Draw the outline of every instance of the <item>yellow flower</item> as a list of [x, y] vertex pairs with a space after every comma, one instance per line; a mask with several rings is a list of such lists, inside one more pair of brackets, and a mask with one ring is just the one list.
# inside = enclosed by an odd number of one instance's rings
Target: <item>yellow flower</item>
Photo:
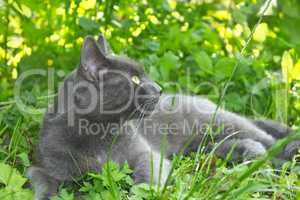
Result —
[[55, 42], [59, 40], [60, 39], [60, 35], [59, 35], [56, 33], [55, 33], [50, 36], [50, 40], [51, 42]]
[[232, 18], [230, 13], [226, 10], [219, 10], [217, 11], [208, 13], [210, 14], [210, 15], [215, 17], [220, 20], [231, 20], [231, 18]]
[[13, 37], [9, 37], [8, 40], [7, 46], [13, 48], [19, 48], [22, 44], [24, 40], [23, 38], [15, 36], [11, 36]]
[[12, 73], [12, 79], [17, 79], [18, 75], [18, 72], [16, 68], [13, 68]]
[[48, 66], [52, 66], [54, 62], [53, 61], [52, 59], [48, 59], [47, 64]]
[[182, 26], [180, 30], [183, 32], [187, 31], [189, 26], [189, 23], [187, 22], [185, 22], [183, 26]]
[[292, 79], [296, 80], [300, 80], [300, 58], [298, 61], [294, 66], [291, 73], [292, 77]]
[[159, 22], [156, 16], [154, 15], [149, 15], [148, 18], [153, 24], [159, 24]]
[[76, 44], [81, 45], [83, 43], [83, 39], [84, 38], [80, 37], [76, 39]]
[[57, 44], [60, 46], [63, 46], [65, 44], [66, 40], [63, 38], [61, 38], [58, 42]]
[[142, 29], [138, 28], [136, 30], [132, 32], [132, 35], [135, 37], [139, 36], [141, 32], [141, 30]]
[[283, 81], [288, 82], [290, 82], [292, 79], [291, 72], [293, 68], [293, 61], [292, 57], [288, 51], [285, 51], [282, 57], [281, 64], [283, 79]]
[[181, 22], [185, 21], [184, 20], [184, 17], [181, 15], [180, 14], [178, 11], [173, 11], [171, 14], [174, 18]]
[[238, 24], [236, 25], [235, 26], [233, 31], [233, 35], [236, 37], [240, 37], [243, 31], [243, 29], [242, 25]]
[[175, 9], [177, 4], [176, 0], [168, 0], [168, 5], [169, 3], [170, 8], [174, 10]]
[[84, 8], [82, 9], [87, 10], [95, 8], [96, 4], [96, 0], [83, 0], [85, 1], [81, 1], [79, 5], [79, 7]]
[[268, 26], [266, 23], [262, 23], [258, 25], [253, 35], [253, 39], [258, 42], [264, 42], [267, 36], [269, 31]]

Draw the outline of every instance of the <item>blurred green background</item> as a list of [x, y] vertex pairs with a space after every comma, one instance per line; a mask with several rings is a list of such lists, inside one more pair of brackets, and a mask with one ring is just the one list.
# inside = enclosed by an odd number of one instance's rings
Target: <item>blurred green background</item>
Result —
[[[124, 54], [142, 63], [151, 78], [159, 82], [167, 92], [182, 92], [192, 94], [205, 95], [216, 103], [226, 82], [230, 77], [235, 66], [238, 66], [230, 82], [223, 103], [227, 109], [255, 118], [269, 118], [287, 123], [295, 128], [300, 125], [300, 2], [296, 0], [285, 0], [271, 1], [259, 24], [255, 26], [267, 3], [260, 0], [169, 0], [66, 0], [6, 0], [0, 0], [0, 143], [0, 159], [15, 166], [23, 172], [30, 164], [30, 160], [41, 120], [42, 113], [30, 114], [20, 111], [15, 103], [14, 92], [15, 81], [25, 72], [32, 69], [51, 69], [55, 76], [55, 90], [66, 74], [72, 71], [79, 62], [80, 49], [85, 36], [90, 35], [96, 37], [103, 32], [116, 54]], [[21, 97], [31, 109], [46, 108], [48, 103], [47, 78], [40, 76], [33, 76], [23, 81]], [[245, 51], [241, 54], [251, 31], [256, 28]], [[178, 89], [172, 82], [177, 83], [182, 88]]]

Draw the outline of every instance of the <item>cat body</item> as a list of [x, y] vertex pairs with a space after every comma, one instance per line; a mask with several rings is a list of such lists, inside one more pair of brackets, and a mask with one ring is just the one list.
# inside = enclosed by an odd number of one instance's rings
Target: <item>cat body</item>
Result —
[[[214, 142], [222, 142], [216, 150], [217, 155], [224, 157], [235, 147], [232, 155], [233, 160], [254, 158], [261, 155], [279, 139], [291, 134], [291, 130], [285, 126], [272, 121], [253, 121], [222, 109], [218, 109], [214, 103], [202, 97], [177, 94], [161, 94], [160, 87], [145, 74], [139, 64], [130, 59], [111, 55], [111, 51], [104, 37], [100, 36], [97, 42], [89, 36], [85, 40], [81, 52], [81, 63], [65, 80], [60, 90], [53, 109], [49, 110], [45, 115], [39, 138], [37, 150], [37, 163], [29, 169], [28, 174], [35, 189], [35, 200], [46, 200], [57, 193], [59, 184], [65, 181], [74, 181], [88, 171], [100, 171], [105, 162], [112, 160], [120, 164], [127, 162], [133, 170], [133, 177], [136, 182], [149, 182], [153, 179], [154, 184], [165, 184], [170, 168], [169, 158], [174, 154], [182, 153], [187, 154], [198, 149], [200, 144], [205, 144], [206, 151], [210, 151]], [[292, 150], [282, 156], [289, 159], [290, 154], [294, 154], [298, 143], [291, 145]], [[161, 158], [162, 146], [166, 156]]]
[[[244, 151], [234, 152], [240, 157], [245, 159], [252, 158], [265, 153], [266, 149], [273, 145], [277, 139], [268, 134], [263, 130], [258, 127], [249, 120], [245, 118], [219, 108], [212, 102], [204, 98], [196, 96], [176, 95], [168, 94], [161, 96], [161, 99], [156, 108], [150, 116], [145, 118], [140, 124], [138, 132], [143, 135], [154, 149], [159, 150], [164, 137], [166, 137], [167, 142], [166, 153], [167, 157], [171, 157], [175, 153], [179, 153], [183, 150], [185, 151], [181, 153], [188, 153], [192, 151], [196, 151], [205, 138], [209, 139], [212, 137], [214, 141], [218, 143], [226, 137], [228, 137], [228, 139], [222, 143], [216, 153], [221, 157], [225, 157], [232, 146], [233, 142], [245, 147]], [[247, 149], [246, 143], [252, 143]], [[187, 150], [183, 148], [188, 144]], [[213, 126], [212, 130], [208, 129]], [[216, 130], [221, 127], [223, 127], [219, 130]], [[283, 130], [288, 131], [288, 128]], [[231, 146], [227, 144], [232, 143]], [[189, 140], [193, 137], [192, 141]]]

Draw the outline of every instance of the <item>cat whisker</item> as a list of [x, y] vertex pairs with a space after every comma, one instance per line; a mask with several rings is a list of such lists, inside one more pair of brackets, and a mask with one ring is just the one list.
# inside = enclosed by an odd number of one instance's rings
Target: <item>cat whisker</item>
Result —
[[[138, 122], [136, 127], [136, 131], [138, 129], [145, 115], [145, 112], [141, 112], [141, 114]], [[149, 104], [145, 103], [144, 105], [144, 109], [148, 108], [146, 107], [152, 104], [147, 103]]]

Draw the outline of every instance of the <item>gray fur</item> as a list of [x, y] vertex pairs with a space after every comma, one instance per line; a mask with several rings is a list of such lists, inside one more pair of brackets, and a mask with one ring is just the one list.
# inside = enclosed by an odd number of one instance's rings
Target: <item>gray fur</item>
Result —
[[[82, 48], [80, 65], [66, 78], [59, 92], [58, 98], [54, 106], [54, 112], [48, 111], [45, 115], [39, 138], [37, 150], [37, 164], [29, 169], [28, 174], [36, 192], [35, 200], [46, 200], [56, 194], [59, 184], [66, 181], [73, 181], [88, 171], [100, 171], [103, 164], [110, 159], [120, 164], [127, 162], [134, 171], [133, 176], [136, 182], [150, 182], [152, 173], [154, 184], [165, 184], [170, 168], [170, 163], [168, 159], [182, 151], [186, 154], [196, 150], [205, 139], [209, 138], [206, 144], [206, 151], [210, 151], [215, 143], [220, 143], [215, 153], [221, 157], [225, 157], [233, 149], [232, 161], [250, 159], [261, 155], [279, 139], [291, 133], [290, 129], [285, 126], [272, 121], [252, 121], [233, 113], [221, 109], [214, 115], [217, 106], [207, 99], [196, 96], [161, 94], [160, 87], [145, 75], [140, 65], [133, 60], [112, 55], [108, 44], [104, 37], [100, 36], [97, 44], [92, 37], [87, 37]], [[290, 159], [300, 145], [296, 142], [288, 146], [282, 157]], [[96, 86], [90, 94], [86, 88], [77, 88], [73, 85], [85, 82]], [[82, 126], [86, 123], [100, 125], [103, 129], [95, 134], [92, 129]], [[104, 108], [105, 111], [114, 111], [126, 104], [132, 97], [135, 101], [124, 109], [113, 113], [102, 112], [99, 108]], [[138, 86], [129, 81], [131, 76], [138, 76], [141, 82]], [[85, 114], [81, 111], [87, 108], [91, 101], [95, 101], [95, 107]], [[114, 69], [129, 77], [124, 77], [118, 74], [110, 73]], [[160, 160], [163, 160], [161, 176], [159, 181]], [[192, 136], [193, 138], [186, 149], [182, 149]], [[165, 151], [165, 158], [161, 159], [160, 150]], [[131, 93], [130, 88], [134, 88], [135, 92]], [[142, 98], [137, 98], [137, 95], [142, 95]], [[211, 132], [208, 131], [210, 126], [212, 128]], [[154, 172], [150, 173], [153, 166]]]

